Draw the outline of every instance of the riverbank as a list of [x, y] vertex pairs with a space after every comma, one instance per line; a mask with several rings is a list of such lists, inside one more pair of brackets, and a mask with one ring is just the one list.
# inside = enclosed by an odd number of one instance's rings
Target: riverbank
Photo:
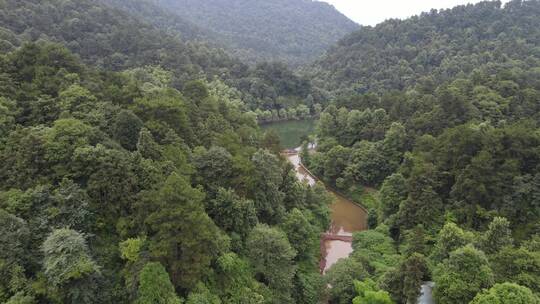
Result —
[[[360, 204], [349, 199], [344, 195], [334, 189], [325, 185], [326, 189], [335, 197], [334, 201], [330, 207], [332, 211], [330, 228], [327, 232], [321, 235], [320, 241], [321, 259], [319, 264], [321, 273], [325, 272], [340, 259], [348, 257], [352, 251], [352, 236], [354, 232], [362, 231], [367, 229], [368, 210]], [[293, 166], [294, 166], [298, 180], [305, 182], [312, 187], [320, 180], [304, 166], [301, 162], [298, 150], [287, 150], [282, 153]]]

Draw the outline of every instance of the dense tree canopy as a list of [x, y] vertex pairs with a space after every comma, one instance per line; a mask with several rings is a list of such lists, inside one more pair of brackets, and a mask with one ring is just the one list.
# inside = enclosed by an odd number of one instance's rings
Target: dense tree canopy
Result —
[[[538, 35], [539, 27], [537, 0], [513, 0], [503, 6], [500, 1], [485, 1], [475, 5], [471, 4], [438, 11], [435, 9], [404, 20], [392, 19], [373, 27], [365, 26], [345, 37], [323, 57], [306, 70], [313, 77], [317, 85], [333, 90], [340, 89], [351, 90], [360, 93], [371, 92], [382, 93], [392, 90], [400, 90], [417, 85], [421, 88], [428, 90], [463, 73], [475, 73], [484, 69], [492, 70], [509, 62], [525, 68], [538, 57]], [[487, 107], [494, 105], [503, 99], [495, 99], [485, 96], [477, 101]], [[503, 84], [509, 92], [516, 88], [513, 83], [507, 82]], [[484, 90], [483, 94], [490, 93]]]
[[[390, 20], [373, 27], [365, 27], [343, 39], [319, 61], [304, 70], [313, 80], [313, 84], [332, 91], [334, 98], [320, 115], [317, 131], [317, 151], [306, 156], [311, 171], [342, 192], [361, 201], [370, 208], [370, 226], [377, 229], [355, 234], [351, 260], [362, 265], [378, 288], [385, 289], [396, 303], [414, 303], [419, 294], [421, 283], [426, 280], [434, 281], [437, 303], [469, 303], [479, 293], [497, 283], [519, 284], [538, 296], [537, 247], [523, 244], [535, 244], [539, 230], [538, 186], [537, 180], [540, 168], [540, 107], [540, 84], [537, 80], [540, 63], [538, 21], [540, 2], [515, 0], [503, 6], [498, 0], [426, 13], [404, 20]], [[370, 187], [380, 191], [369, 200]], [[495, 297], [486, 293], [481, 299]]]
[[[0, 302], [13, 304], [58, 303], [318, 304], [326, 300], [333, 304], [368, 303], [415, 303], [424, 282], [433, 280], [435, 298], [440, 304], [537, 303], [540, 295], [540, 167], [540, 1], [534, 0], [492, 1], [422, 14], [405, 20], [389, 20], [375, 27], [364, 27], [346, 37], [317, 62], [297, 73], [281, 62], [244, 63], [219, 47], [224, 45], [255, 60], [284, 55], [290, 63], [317, 54], [352, 24], [325, 4], [308, 1], [249, 1], [235, 20], [237, 7], [223, 7], [222, 1], [200, 2], [181, 12], [178, 6], [192, 1], [100, 0], [30, 1], [0, 0]], [[369, 230], [352, 233], [352, 254], [320, 274], [321, 234], [329, 229], [331, 197], [327, 195], [325, 185], [369, 207]], [[292, 165], [279, 154], [282, 149], [276, 133], [262, 133], [257, 123], [319, 117], [315, 138], [307, 135], [300, 158], [323, 183], [310, 186], [299, 181]], [[270, 55], [257, 51], [271, 44]]]
[[[171, 74], [163, 85], [181, 89], [188, 80], [205, 79], [215, 85], [218, 90], [240, 97], [241, 107], [244, 111], [258, 110], [260, 121], [298, 119], [298, 110], [306, 111], [298, 105], [309, 99], [308, 116], [315, 114], [314, 104], [324, 102], [325, 94], [311, 87], [308, 80], [295, 74], [285, 65], [276, 61], [281, 58], [278, 53], [275, 62], [249, 66], [215, 44], [206, 43], [203, 39], [211, 39], [217, 35], [207, 34], [176, 13], [163, 2], [164, 8], [152, 2], [143, 0], [130, 1], [118, 0], [73, 0], [57, 3], [51, 0], [43, 1], [20, 1], [10, 0], [1, 2], [0, 23], [0, 45], [6, 51], [10, 51], [27, 41], [50, 40], [62, 43], [72, 51], [80, 55], [86, 62], [117, 71], [130, 69], [135, 82], [139, 82], [143, 91], [156, 84], [155, 77], [167, 74], [155, 73], [160, 67]], [[357, 26], [327, 6], [323, 4], [324, 10], [328, 10], [342, 20], [342, 27], [335, 27], [338, 33], [345, 34]], [[270, 110], [286, 112], [271, 118]], [[317, 3], [302, 3], [310, 7], [318, 7]], [[335, 36], [331, 34], [326, 44], [332, 43]], [[292, 33], [299, 31], [295, 24]], [[198, 22], [210, 18], [196, 18]], [[325, 32], [325, 26], [316, 31]], [[193, 8], [203, 5], [198, 2]], [[324, 46], [315, 52], [320, 53]], [[302, 35], [296, 32], [293, 36]], [[159, 67], [158, 69], [144, 66]]]
[[340, 38], [358, 28], [356, 24], [347, 18], [330, 5], [318, 1], [282, 0], [259, 1], [217, 0], [209, 1], [179, 0], [158, 0], [157, 4], [208, 31], [216, 33], [219, 41], [223, 41], [236, 55], [249, 61], [272, 60], [279, 60], [294, 64], [300, 64], [309, 62], [319, 56]]
[[[171, 74], [157, 66], [120, 72], [88, 67], [62, 46], [43, 41], [24, 44], [12, 52], [0, 55], [0, 106], [2, 118], [0, 145], [0, 231], [0, 301], [11, 303], [180, 303], [185, 299], [188, 303], [283, 303], [308, 296], [317, 303], [321, 298], [316, 235], [327, 229], [329, 223], [328, 198], [323, 190], [301, 184], [279, 156], [265, 149], [263, 137], [253, 116], [237, 106], [230, 96], [221, 94], [205, 81], [187, 82], [180, 92], [169, 83]], [[299, 228], [305, 229], [300, 240], [294, 232]], [[298, 257], [290, 242], [303, 251]]]

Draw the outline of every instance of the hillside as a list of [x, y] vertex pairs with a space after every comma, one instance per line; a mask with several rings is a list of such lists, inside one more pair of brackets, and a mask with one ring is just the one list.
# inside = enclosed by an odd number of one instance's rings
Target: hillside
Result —
[[[401, 21], [391, 20], [372, 28], [365, 28], [345, 38], [309, 71], [315, 78], [314, 83], [334, 92], [335, 97], [320, 117], [317, 129], [317, 152], [304, 154], [303, 162], [326, 183], [368, 205], [370, 230], [354, 234], [352, 256], [335, 264], [326, 275], [332, 287], [349, 278], [351, 272], [368, 273], [368, 279], [330, 290], [330, 303], [350, 303], [353, 298], [363, 304], [363, 290], [377, 290], [387, 303], [416, 303], [422, 281], [434, 281], [433, 293], [436, 303], [450, 304], [471, 303], [537, 303], [540, 292], [540, 204], [540, 47], [540, 1], [515, 0], [502, 7], [499, 2], [485, 2], [427, 14]], [[504, 300], [510, 292], [520, 299]], [[374, 188], [379, 190], [378, 196], [365, 191]], [[347, 288], [355, 288], [358, 293], [346, 292]]]
[[[61, 43], [80, 56], [87, 63], [114, 70], [120, 70], [142, 65], [159, 64], [170, 69], [181, 79], [187, 79], [196, 75], [216, 75], [239, 63], [219, 49], [209, 48], [202, 44], [188, 43], [160, 30], [128, 13], [111, 7], [99, 1], [80, 0], [74, 1], [35, 0], [25, 1], [8, 0], [0, 2], [1, 10], [0, 26], [9, 37], [18, 38], [17, 46], [26, 41], [49, 40]], [[190, 35], [195, 35], [192, 29], [186, 28]]]
[[203, 41], [216, 44], [219, 38], [218, 36], [200, 28], [191, 22], [183, 18], [178, 15], [168, 11], [164, 8], [154, 1], [142, 0], [100, 0], [101, 2], [117, 9], [123, 11], [136, 18], [147, 23], [151, 24], [156, 28], [161, 30], [184, 41]]
[[285, 65], [278, 63], [262, 63], [251, 67], [233, 56], [226, 51], [207, 41], [212, 35], [200, 30], [187, 21], [172, 15], [144, 0], [131, 1], [129, 5], [122, 5], [123, 1], [115, 0], [97, 1], [83, 0], [63, 1], [59, 2], [52, 0], [39, 1], [35, 0], [23, 1], [7, 0], [0, 3], [0, 47], [4, 51], [10, 51], [28, 41], [48, 40], [61, 43], [80, 56], [86, 63], [107, 69], [118, 71], [147, 66], [158, 66], [172, 73], [171, 85], [179, 90], [188, 80], [203, 79], [213, 83], [224, 94], [232, 95], [241, 100], [246, 110], [277, 111], [283, 109], [294, 108], [295, 114], [297, 106], [310, 96], [308, 115], [315, 103], [321, 102], [324, 96], [312, 90], [310, 83], [304, 78], [298, 76]]
[[[296, 73], [287, 63], [260, 59], [286, 59], [290, 63], [307, 62], [317, 54], [312, 43], [331, 43], [331, 32], [351, 25], [327, 5], [307, 0], [0, 0], [0, 304], [284, 304], [417, 303], [424, 282], [433, 282], [433, 296], [438, 304], [540, 304], [540, 0], [512, 0], [506, 5], [493, 1], [427, 13], [404, 20], [389, 20], [375, 27], [364, 27], [342, 38], [325, 56]], [[285, 159], [278, 134], [259, 127], [263, 121], [313, 119], [300, 124], [317, 124], [313, 135], [295, 122], [282, 133], [304, 139], [301, 150]], [[306, 169], [321, 182], [311, 186], [298, 176]], [[329, 188], [362, 214], [339, 206]], [[338, 251], [344, 259], [331, 258]]]
[[158, 0], [157, 3], [202, 28], [219, 34], [220, 38], [230, 45], [235, 55], [249, 61], [274, 60], [284, 61], [295, 65], [309, 62], [322, 54], [340, 38], [358, 28], [358, 25], [353, 22], [326, 3], [309, 0], [272, 0], [268, 1], [222, 0]]
[[365, 27], [345, 37], [322, 58], [306, 70], [307, 74], [319, 86], [331, 90], [353, 90], [360, 93], [369, 92], [378, 93], [389, 90], [400, 90], [428, 80], [437, 84], [447, 81], [463, 73], [469, 74], [475, 70], [487, 68], [492, 65], [503, 65], [516, 60], [527, 61], [527, 57], [540, 57], [540, 18], [538, 18], [540, 7], [537, 1], [512, 1], [503, 8], [498, 0], [438, 11], [434, 10], [406, 20], [390, 20], [373, 27]]

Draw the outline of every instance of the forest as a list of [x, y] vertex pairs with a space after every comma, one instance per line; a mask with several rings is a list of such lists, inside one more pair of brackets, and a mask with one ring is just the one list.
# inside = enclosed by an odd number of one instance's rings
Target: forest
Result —
[[[307, 105], [311, 116], [315, 111], [315, 105], [326, 101], [325, 92], [311, 86], [310, 81], [291, 70], [286, 64], [279, 62], [262, 62], [258, 64], [249, 65], [234, 57], [214, 43], [194, 39], [205, 34], [176, 15], [172, 17], [164, 10], [145, 0], [132, 0], [129, 6], [118, 0], [103, 0], [98, 1], [84, 0], [61, 1], [51, 0], [31, 0], [25, 1], [5, 0], [0, 3], [0, 50], [5, 52], [10, 51], [27, 41], [38, 41], [43, 40], [61, 43], [74, 53], [79, 55], [86, 64], [99, 66], [107, 70], [120, 71], [136, 68], [160, 67], [173, 75], [167, 85], [180, 90], [188, 80], [203, 79], [210, 83], [213, 89], [232, 97], [243, 103], [246, 110], [261, 114], [261, 119], [288, 120], [288, 116], [271, 115], [283, 109], [288, 111], [301, 105]], [[160, 20], [168, 20], [163, 25], [167, 30], [152, 24], [150, 20], [158, 24]], [[182, 27], [182, 23], [190, 26]]]
[[[343, 15], [326, 2], [298, 0], [249, 1], [237, 0], [156, 0], [158, 5], [177, 14], [201, 28], [216, 34], [216, 40], [221, 41], [233, 54], [247, 62], [254, 62], [279, 60], [295, 66], [308, 63], [321, 55], [342, 37], [358, 29], [358, 25]], [[114, 0], [116, 1], [127, 2], [126, 0]]]
[[[0, 0], [0, 304], [114, 303], [161, 304], [417, 304], [424, 282], [433, 282], [433, 297], [436, 304], [540, 304], [540, 0], [487, 1], [443, 10], [433, 10], [404, 20], [390, 19], [374, 27], [358, 26], [328, 5], [317, 2], [272, 0], [243, 6], [234, 1], [110, 0]], [[352, 234], [352, 253], [321, 273], [321, 236], [332, 226], [332, 197], [327, 189], [341, 193], [367, 208], [369, 229]], [[299, 180], [295, 168], [281, 153], [284, 148], [276, 134], [259, 127], [265, 122], [317, 119], [315, 135], [303, 137], [300, 161], [322, 181], [313, 187]], [[276, 21], [263, 28], [260, 18], [246, 19], [254, 10]], [[236, 20], [213, 18], [226, 3], [223, 16], [239, 16]], [[267, 39], [255, 43], [250, 35]]]
[[323, 188], [311, 188], [297, 181], [291, 167], [277, 157], [272, 141], [259, 131], [254, 117], [244, 112], [234, 101], [214, 95], [203, 81], [188, 81], [181, 91], [166, 86], [170, 80], [154, 70], [115, 72], [93, 69], [83, 64], [62, 45], [42, 42], [25, 44], [20, 48], [1, 57], [1, 100], [2, 118], [0, 160], [1, 283], [0, 301], [11, 303], [181, 303], [180, 293], [190, 303], [279, 303], [313, 301], [322, 289], [317, 260], [318, 235], [328, 224], [328, 198]]
[[[316, 154], [304, 153], [303, 160], [313, 172], [344, 193], [355, 197], [364, 186], [379, 189], [377, 200], [368, 203], [370, 230], [356, 234], [353, 243], [354, 252], [349, 259], [338, 262], [327, 275], [336, 284], [329, 293], [333, 303], [416, 303], [422, 281], [435, 282], [434, 297], [438, 304], [469, 303], [537, 303], [540, 290], [540, 124], [540, 1], [511, 1], [503, 7], [500, 2], [493, 1], [427, 13], [402, 21], [390, 20], [371, 28], [365, 28], [346, 37], [324, 57], [306, 70], [314, 76], [314, 84], [325, 84], [336, 96], [320, 116], [317, 134], [318, 145]], [[380, 292], [381, 302], [362, 299], [367, 290]]]

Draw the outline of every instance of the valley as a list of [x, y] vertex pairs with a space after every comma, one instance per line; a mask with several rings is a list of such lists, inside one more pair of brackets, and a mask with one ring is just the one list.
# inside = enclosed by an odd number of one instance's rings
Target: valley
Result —
[[[360, 4], [361, 9], [375, 10], [387, 20], [371, 27], [356, 24], [330, 4], [309, 0], [0, 0], [0, 303], [13, 304], [419, 304], [540, 304], [540, 0], [482, 1], [424, 12], [399, 20], [385, 7]], [[434, 8], [441, 2], [429, 0]]]

